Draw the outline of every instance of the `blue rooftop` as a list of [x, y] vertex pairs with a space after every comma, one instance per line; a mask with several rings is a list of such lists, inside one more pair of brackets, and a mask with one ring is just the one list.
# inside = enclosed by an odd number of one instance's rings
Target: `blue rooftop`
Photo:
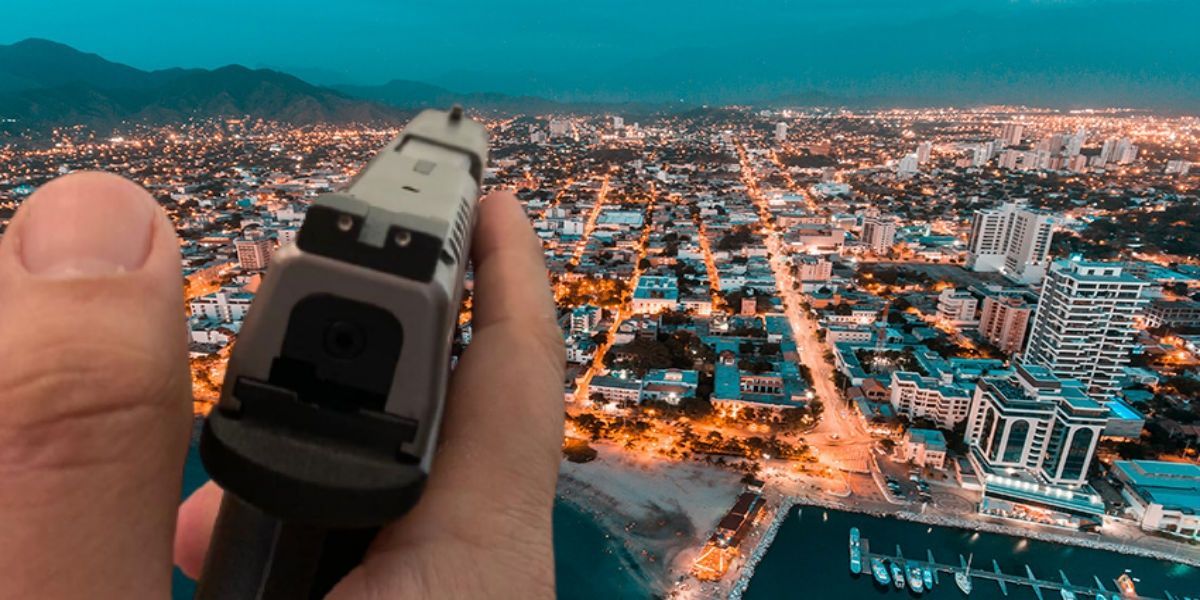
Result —
[[1130, 461], [1115, 461], [1114, 466], [1126, 480], [1131, 483], [1138, 495], [1149, 501], [1161, 504], [1167, 509], [1184, 511], [1190, 514], [1200, 514], [1200, 465], [1185, 463], [1145, 460], [1132, 460]]
[[639, 278], [633, 297], [636, 299], [658, 299], [677, 300], [679, 294], [677, 278], [670, 276], [657, 276], [645, 275]]
[[947, 445], [944, 436], [940, 430], [915, 428], [908, 431], [910, 438], [913, 442], [922, 443], [930, 450], [935, 450], [946, 451]]

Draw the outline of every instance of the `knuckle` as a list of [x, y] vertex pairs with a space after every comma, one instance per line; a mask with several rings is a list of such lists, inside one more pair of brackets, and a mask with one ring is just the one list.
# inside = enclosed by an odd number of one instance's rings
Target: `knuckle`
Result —
[[168, 389], [173, 378], [164, 371], [161, 356], [122, 341], [101, 342], [80, 339], [73, 341], [62, 341], [30, 352], [25, 359], [18, 359], [17, 368], [9, 369], [8, 376], [0, 376], [0, 394], [10, 394], [18, 399], [37, 400], [42, 407], [50, 408], [59, 405], [53, 398], [90, 399], [90, 403], [141, 403], [154, 398]]
[[6, 470], [86, 465], [109, 461], [145, 437], [149, 425], [159, 422], [186, 388], [179, 375], [162, 367], [163, 359], [122, 343], [98, 344], [84, 340], [35, 349], [11, 362], [0, 376], [0, 473]]

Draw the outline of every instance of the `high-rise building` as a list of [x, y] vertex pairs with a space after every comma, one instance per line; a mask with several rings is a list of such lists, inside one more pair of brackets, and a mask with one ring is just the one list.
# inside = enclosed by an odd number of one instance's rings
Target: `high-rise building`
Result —
[[235, 240], [234, 244], [239, 263], [242, 269], [248, 271], [258, 271], [266, 269], [270, 262], [274, 247], [273, 240], [257, 231], [247, 232], [244, 237]]
[[1079, 155], [1082, 149], [1083, 144], [1086, 140], [1086, 132], [1084, 128], [1080, 127], [1075, 134], [1069, 137], [1066, 141], [1066, 147], [1065, 151], [1067, 155], [1073, 157]]
[[896, 228], [896, 222], [890, 218], [870, 217], [864, 219], [862, 240], [872, 253], [885, 255], [895, 242]]
[[999, 271], [1015, 282], [1026, 284], [1036, 283], [1044, 277], [1055, 219], [1053, 215], [1028, 208], [1024, 200], [1004, 203], [1000, 208], [980, 210], [975, 214], [968, 246], [967, 267], [978, 272]]
[[956, 382], [951, 372], [941, 373], [939, 377], [924, 376], [919, 373], [898, 371], [892, 373], [890, 389], [890, 403], [897, 413], [912, 419], [922, 418], [932, 420], [941, 427], [950, 430], [967, 418], [972, 396], [970, 387]]
[[931, 157], [932, 143], [928, 141], [926, 141], [919, 144], [916, 151], [918, 164], [923, 165], [929, 162]]
[[1040, 282], [1045, 275], [1048, 264], [1048, 257], [1055, 219], [1051, 214], [1030, 210], [1020, 210], [1015, 213], [1012, 220], [1008, 246], [1001, 272], [1013, 281], [1024, 284], [1034, 284]]
[[1183, 176], [1188, 174], [1192, 164], [1186, 160], [1171, 160], [1166, 163], [1165, 174], [1169, 175], [1176, 174]]
[[1019, 123], [1006, 123], [1001, 126], [1000, 139], [1005, 145], [1013, 146], [1021, 143], [1023, 132], [1023, 125]]
[[991, 157], [991, 148], [987, 145], [981, 144], [971, 148], [971, 164], [976, 167], [985, 165]]
[[1117, 146], [1115, 159], [1120, 165], [1131, 164], [1136, 160], [1138, 152], [1138, 147], [1134, 145], [1127, 138], [1121, 140]]
[[980, 317], [979, 330], [984, 338], [1005, 353], [1010, 355], [1020, 352], [1025, 346], [1030, 323], [1036, 306], [1025, 296], [1033, 294], [1025, 290], [1006, 291], [1002, 290], [989, 290], [984, 294]]
[[1024, 358], [1026, 363], [1044, 365], [1057, 377], [1081, 380], [1094, 397], [1107, 401], [1118, 388], [1134, 344], [1134, 319], [1148, 301], [1146, 290], [1149, 283], [1124, 272], [1120, 263], [1061, 260], [1052, 264], [1042, 290]]
[[978, 321], [978, 311], [979, 299], [970, 290], [949, 288], [942, 291], [938, 296], [937, 315], [939, 319], [958, 325], [964, 325]]
[[964, 437], [970, 449], [970, 458], [984, 474], [1026, 472], [1051, 485], [1084, 485], [1099, 440], [1107, 422], [1109, 408], [1089, 396], [1080, 382], [1058, 378], [1048, 368], [1017, 362], [1013, 375], [1006, 377], [984, 377], [977, 382]]
[[1053, 134], [1042, 139], [1038, 144], [1036, 149], [1052, 154], [1058, 153], [1063, 147], [1065, 139], [1062, 134]]
[[1018, 162], [1021, 156], [1021, 152], [1014, 150], [1006, 150], [1001, 153], [998, 163], [999, 168], [1013, 170], [1017, 168]]
[[915, 174], [919, 169], [919, 161], [916, 153], [910, 153], [901, 158], [897, 165], [897, 173], [901, 175], [906, 175]]
[[1098, 164], [1102, 166], [1110, 162], [1115, 162], [1119, 164], [1130, 164], [1136, 160], [1138, 149], [1128, 138], [1109, 138], [1103, 143], [1098, 160]]
[[1072, 171], [1078, 173], [1082, 173], [1087, 169], [1088, 159], [1087, 155], [1077, 154], [1070, 158], [1067, 164], [1067, 168]]
[[780, 122], [775, 125], [775, 130], [774, 135], [776, 142], [782, 142], [786, 140], [788, 127], [787, 123], [783, 122]]
[[623, 117], [619, 116], [613, 116], [612, 121], [613, 129], [619, 133], [624, 129], [624, 121]]
[[1114, 160], [1114, 156], [1119, 140], [1114, 138], [1109, 138], [1104, 141], [1102, 145], [1100, 154], [1098, 156], [1098, 161], [1100, 165], [1103, 165], [1110, 161]]

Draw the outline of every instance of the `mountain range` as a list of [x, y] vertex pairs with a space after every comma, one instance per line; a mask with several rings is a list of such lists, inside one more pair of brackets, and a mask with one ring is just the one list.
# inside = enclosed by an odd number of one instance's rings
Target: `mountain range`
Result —
[[245, 116], [302, 124], [321, 122], [391, 122], [401, 120], [410, 110], [461, 103], [478, 109], [540, 111], [562, 109], [562, 105], [545, 99], [482, 93], [460, 94], [436, 86], [398, 79], [379, 86], [317, 86], [280, 71], [231, 65], [213, 69], [170, 69], [145, 71], [47, 40], [30, 39], [0, 47], [0, 116], [31, 127], [71, 124], [105, 127], [127, 122], [167, 123], [196, 118]]
[[[192, 118], [233, 117], [263, 118], [297, 124], [367, 122], [399, 123], [414, 110], [460, 104], [476, 110], [510, 113], [580, 112], [606, 110], [634, 116], [660, 112], [678, 112], [697, 108], [696, 104], [682, 103], [577, 101], [566, 103], [535, 96], [483, 92], [461, 93], [427, 83], [398, 79], [379, 85], [316, 85], [278, 70], [230, 65], [214, 69], [176, 68], [148, 71], [125, 65], [47, 39], [29, 39], [0, 47], [0, 118], [14, 121], [20, 129], [76, 124], [108, 129], [129, 122], [158, 123], [180, 122]], [[886, 98], [853, 99], [816, 92], [785, 94], [757, 104], [769, 106], [876, 106], [888, 103]]]
[[[167, 123], [199, 118], [244, 116], [296, 123], [401, 122], [414, 110], [460, 104], [476, 110], [513, 113], [614, 111], [627, 116], [684, 111], [700, 107], [705, 95], [698, 92], [684, 102], [684, 90], [674, 90], [675, 100], [653, 99], [640, 102], [610, 102], [586, 96], [564, 101], [571, 93], [546, 93], [553, 98], [514, 93], [487, 92], [462, 93], [427, 83], [397, 78], [381, 85], [317, 85], [279, 70], [230, 65], [214, 69], [186, 68], [143, 70], [45, 39], [29, 39], [0, 47], [0, 121], [7, 130], [78, 124], [107, 129], [129, 122]], [[1083, 82], [1047, 79], [1037, 74], [1009, 72], [1009, 87], [985, 85], [985, 78], [956, 76], [960, 84], [955, 91], [932, 92], [921, 77], [934, 81], [948, 78], [899, 66], [888, 71], [913, 80], [897, 81], [884, 96], [873, 89], [833, 95], [801, 82], [786, 83], [787, 76], [779, 73], [771, 79], [781, 83], [767, 90], [750, 79], [739, 80], [740, 69], [713, 59], [698, 61], [728, 75], [725, 95], [715, 94], [716, 104], [740, 103], [774, 107], [803, 106], [879, 107], [884, 106], [928, 106], [953, 102], [957, 104], [1018, 103], [1053, 106], [1086, 106], [1084, 99], [1173, 111], [1200, 106], [1192, 78], [1143, 75], [1138, 79], [1161, 93], [1147, 94], [1129, 79], [1093, 73]], [[688, 81], [700, 82], [703, 72], [676, 72], [673, 77], [645, 65], [623, 69], [627, 77], [651, 78], [662, 85], [680, 85]], [[1180, 56], [1168, 52], [1155, 66], [1173, 74]], [[620, 76], [597, 71], [589, 80], [620, 82]], [[983, 57], [954, 58], [953, 65], [987, 63]], [[857, 49], [857, 55], [888, 56], [883, 48]], [[957, 20], [955, 28], [943, 23], [928, 26], [944, 31], [965, 30]], [[668, 57], [654, 63], [662, 65], [689, 64], [681, 59]], [[855, 60], [842, 55], [825, 58], [825, 62]], [[871, 37], [861, 45], [882, 43]], [[492, 85], [482, 76], [479, 85]], [[581, 65], [579, 77], [588, 74]]]

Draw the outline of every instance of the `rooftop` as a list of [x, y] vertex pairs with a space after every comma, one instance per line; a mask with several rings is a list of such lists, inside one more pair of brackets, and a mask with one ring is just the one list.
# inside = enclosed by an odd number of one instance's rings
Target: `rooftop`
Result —
[[917, 428], [909, 430], [908, 434], [911, 442], [924, 444], [930, 450], [938, 450], [945, 451], [947, 447], [944, 435], [940, 431], [932, 429], [924, 429]]
[[1146, 500], [1163, 505], [1167, 509], [1179, 510], [1192, 514], [1200, 514], [1200, 465], [1185, 463], [1145, 460], [1132, 460], [1128, 461], [1115, 461], [1114, 466], [1133, 487], [1135, 492]]

